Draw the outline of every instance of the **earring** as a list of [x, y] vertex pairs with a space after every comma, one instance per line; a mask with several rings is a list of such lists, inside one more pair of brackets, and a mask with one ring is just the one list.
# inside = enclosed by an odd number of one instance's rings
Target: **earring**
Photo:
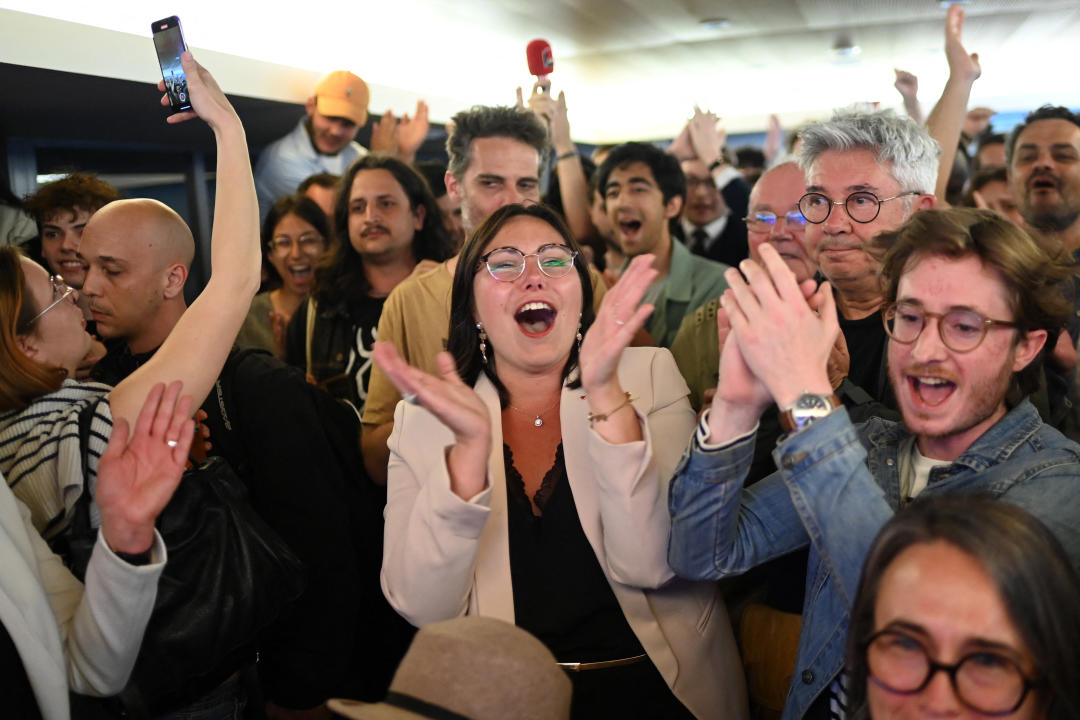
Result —
[[485, 331], [481, 322], [476, 322], [476, 328], [478, 332], [480, 342], [479, 344], [479, 348], [483, 363], [487, 365], [488, 359], [486, 353], [487, 346], [486, 344], [487, 336]]
[[579, 326], [576, 334], [577, 348], [580, 357], [580, 355], [582, 342], [583, 338], [581, 330], [581, 323], [579, 319]]

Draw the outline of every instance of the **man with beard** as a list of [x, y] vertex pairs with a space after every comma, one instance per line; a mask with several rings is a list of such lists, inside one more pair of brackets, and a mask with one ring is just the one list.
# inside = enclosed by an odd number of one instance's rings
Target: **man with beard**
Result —
[[[1007, 146], [1007, 160], [1009, 188], [1028, 230], [1042, 237], [1054, 247], [1080, 260], [1080, 117], [1066, 108], [1046, 105], [1031, 113], [1012, 131]], [[1075, 348], [1080, 336], [1080, 278], [1074, 275], [1069, 290], [1074, 309], [1068, 321], [1068, 333], [1049, 341], [1053, 349], [1047, 365], [1047, 407], [1053, 422], [1074, 439], [1080, 438], [1080, 410], [1077, 405], [1080, 395], [1075, 376], [1077, 360]], [[1066, 402], [1063, 396], [1071, 392], [1072, 398]]]
[[[801, 548], [809, 548], [809, 563], [796, 668], [783, 718], [826, 717], [843, 709], [843, 665], [850, 610], [865, 555], [880, 526], [914, 497], [979, 491], [1026, 508], [1048, 526], [1080, 567], [1080, 447], [1043, 422], [1027, 399], [1010, 408], [1004, 399], [1011, 386], [1027, 394], [1037, 383], [1043, 346], [1071, 312], [1058, 287], [1069, 271], [1014, 224], [990, 211], [961, 208], [924, 211], [873, 241], [875, 254], [881, 253], [889, 375], [904, 423], [875, 418], [855, 427], [833, 393], [825, 365], [840, 327], [830, 287], [799, 281], [772, 247], [761, 247], [761, 261], [742, 264], [746, 280], [730, 270], [717, 327], [727, 335], [720, 358], [722, 381], [672, 481], [669, 498], [672, 522], [669, 563], [681, 576], [701, 580], [732, 576]], [[778, 472], [745, 490], [742, 485], [751, 458], [758, 417], [774, 401], [780, 408], [785, 435], [774, 452]]]
[[1054, 107], [1046, 105], [1031, 113], [1013, 131], [1009, 139], [1007, 164], [1010, 188], [1027, 227], [1059, 243], [1068, 253], [1075, 253], [1080, 247], [1080, 117], [1064, 107]]

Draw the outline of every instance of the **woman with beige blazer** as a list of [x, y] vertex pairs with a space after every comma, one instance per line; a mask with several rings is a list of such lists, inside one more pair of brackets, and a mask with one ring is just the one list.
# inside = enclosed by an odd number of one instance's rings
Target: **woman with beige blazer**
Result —
[[495, 212], [465, 245], [454, 280], [448, 350], [439, 357], [440, 378], [407, 366], [389, 344], [376, 344], [375, 357], [402, 394], [391, 439], [382, 587], [391, 604], [409, 621], [419, 626], [467, 613], [515, 622], [544, 640], [574, 681], [573, 717], [746, 718], [745, 686], [726, 612], [714, 585], [677, 580], [666, 562], [668, 530], [667, 481], [695, 426], [685, 383], [666, 349], [626, 347], [653, 308], [638, 304], [655, 275], [649, 255], [634, 260], [592, 319], [591, 285], [574, 241], [559, 219], [544, 207], [510, 205]]

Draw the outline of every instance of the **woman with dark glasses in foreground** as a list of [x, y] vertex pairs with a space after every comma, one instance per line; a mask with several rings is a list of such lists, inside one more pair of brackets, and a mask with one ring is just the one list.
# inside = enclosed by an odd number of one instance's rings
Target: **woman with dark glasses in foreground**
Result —
[[1080, 582], [1063, 549], [1045, 526], [1021, 508], [985, 495], [938, 496], [912, 505], [885, 525], [868, 554], [853, 611], [848, 653], [849, 695], [854, 718], [1039, 718], [1051, 720], [1080, 717]]

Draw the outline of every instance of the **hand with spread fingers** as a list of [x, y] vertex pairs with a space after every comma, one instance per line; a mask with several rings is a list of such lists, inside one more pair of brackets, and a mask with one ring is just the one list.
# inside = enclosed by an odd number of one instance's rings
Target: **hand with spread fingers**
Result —
[[414, 114], [410, 117], [408, 113], [404, 114], [397, 124], [395, 135], [397, 150], [401, 159], [409, 163], [413, 162], [417, 151], [426, 138], [430, 127], [428, 106], [424, 100], [418, 100]]
[[583, 339], [579, 359], [582, 384], [587, 393], [591, 394], [603, 390], [607, 385], [618, 382], [615, 373], [622, 351], [629, 345], [637, 330], [643, 326], [654, 308], [651, 304], [638, 305], [657, 273], [651, 266], [653, 258], [652, 254], [643, 254], [635, 258], [623, 273], [619, 283], [606, 292], [597, 316]]
[[454, 433], [455, 444], [448, 454], [447, 461], [451, 479], [451, 488], [460, 498], [470, 499], [485, 488], [487, 463], [491, 450], [491, 429], [488, 409], [472, 387], [465, 384], [459, 376], [452, 356], [444, 351], [436, 358], [440, 375], [432, 375], [410, 366], [401, 358], [393, 344], [388, 342], [376, 342], [373, 351], [374, 359], [406, 401], [423, 407], [434, 415]]
[[167, 388], [160, 383], [153, 386], [139, 414], [130, 438], [128, 422], [116, 417], [108, 445], [100, 460], [95, 499], [101, 514], [101, 531], [109, 547], [117, 552], [140, 554], [152, 546], [155, 520], [171, 498], [180, 480], [194, 435], [190, 396], [179, 397], [183, 386], [180, 382], [173, 382]]
[[704, 163], [709, 166], [718, 161], [723, 161], [723, 150], [726, 140], [726, 132], [720, 124], [720, 118], [712, 112], [706, 112], [695, 106], [695, 113], [688, 125], [690, 139], [696, 156]]
[[398, 151], [397, 141], [395, 136], [398, 123], [397, 119], [391, 110], [387, 110], [379, 119], [374, 122], [369, 145], [372, 151], [396, 155]]
[[722, 305], [730, 321], [733, 336], [748, 367], [768, 390], [774, 401], [781, 407], [788, 407], [804, 392], [828, 394], [833, 390], [827, 372], [827, 364], [839, 331], [835, 303], [828, 283], [824, 283], [815, 290], [811, 279], [801, 286], [775, 249], [766, 245], [760, 249], [762, 264], [746, 259], [739, 265], [747, 280], [732, 268], [726, 274], [731, 290], [722, 297]]

